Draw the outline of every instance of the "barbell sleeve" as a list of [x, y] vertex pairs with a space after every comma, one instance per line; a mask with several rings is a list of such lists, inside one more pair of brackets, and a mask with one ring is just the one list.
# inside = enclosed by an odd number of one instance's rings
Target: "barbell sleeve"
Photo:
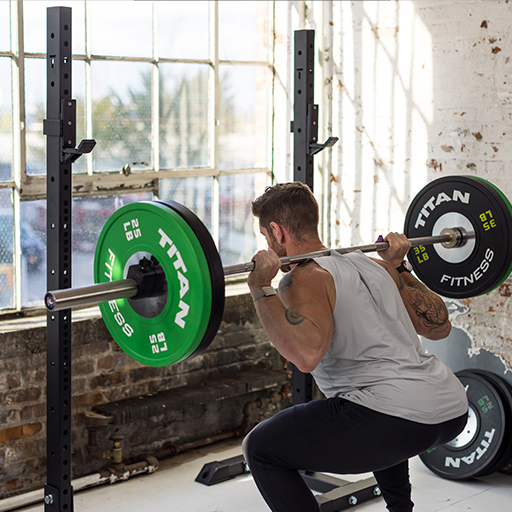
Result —
[[139, 289], [136, 279], [126, 279], [92, 285], [83, 287], [64, 289], [55, 291], [51, 291], [46, 294], [44, 300], [46, 308], [50, 311], [57, 311], [77, 307], [93, 305], [106, 301], [122, 298], [129, 298], [138, 294]]
[[[88, 306], [116, 299], [133, 297], [138, 294], [139, 288], [136, 279], [124, 279], [115, 281], [76, 288], [72, 288], [47, 292], [44, 300], [46, 308], [50, 311], [57, 311], [77, 307]], [[287, 256], [280, 258], [282, 266], [300, 263], [308, 259], [329, 256], [334, 252], [345, 254], [356, 251], [367, 252], [379, 252], [387, 250], [389, 246], [388, 242], [377, 242], [372, 244], [332, 249], [327, 249], [309, 253]], [[409, 239], [412, 247], [440, 243], [448, 247], [454, 247], [459, 246], [469, 238], [474, 238], [474, 233], [467, 233], [457, 228], [452, 229], [446, 229], [444, 233], [440, 235], [415, 238]], [[224, 276], [229, 276], [251, 272], [255, 266], [254, 261], [223, 267]]]

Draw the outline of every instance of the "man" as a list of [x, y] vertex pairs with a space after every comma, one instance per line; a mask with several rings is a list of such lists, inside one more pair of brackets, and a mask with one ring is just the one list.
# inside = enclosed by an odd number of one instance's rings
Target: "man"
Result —
[[344, 475], [373, 471], [390, 512], [410, 512], [413, 508], [408, 470], [408, 459], [432, 447], [448, 442], [461, 432], [467, 421], [467, 401], [464, 389], [452, 372], [436, 358], [423, 352], [417, 334], [432, 339], [442, 339], [449, 334], [451, 327], [444, 301], [412, 276], [402, 264], [411, 244], [403, 234], [391, 233], [385, 238], [390, 248], [380, 254], [381, 260], [370, 258], [360, 252], [316, 258], [297, 265], [282, 278], [277, 296], [270, 286], [281, 265], [279, 257], [325, 250], [318, 236], [318, 205], [309, 187], [297, 182], [268, 187], [263, 195], [253, 202], [252, 210], [268, 243], [269, 251], [260, 251], [254, 257], [255, 267], [247, 279], [258, 315], [275, 348], [303, 372], [310, 372], [327, 398], [288, 408], [254, 428], [243, 442], [244, 456], [262, 495], [272, 511], [307, 512], [319, 511], [316, 500], [298, 470], [323, 471]]

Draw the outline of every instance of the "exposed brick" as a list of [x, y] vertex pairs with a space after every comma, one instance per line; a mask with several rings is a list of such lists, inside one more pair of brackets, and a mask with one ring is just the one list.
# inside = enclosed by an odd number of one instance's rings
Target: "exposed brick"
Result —
[[89, 375], [94, 374], [94, 362], [90, 360], [79, 360], [73, 363], [73, 374], [78, 376], [81, 375]]
[[149, 367], [141, 367], [143, 368], [138, 368], [134, 369], [129, 372], [129, 375], [133, 382], [137, 382], [141, 380], [147, 379], [150, 375], [151, 372]]
[[97, 405], [105, 402], [106, 400], [105, 396], [103, 392], [95, 392], [91, 393], [87, 393], [82, 395], [72, 397], [72, 408], [77, 407], [81, 407]]
[[113, 369], [114, 360], [114, 356], [113, 355], [109, 355], [105, 357], [103, 357], [98, 359], [97, 364], [97, 368], [100, 369], [105, 370], [109, 370]]
[[34, 423], [30, 424], [27, 424], [0, 430], [0, 443], [8, 441], [13, 440], [21, 439], [33, 436], [42, 429], [41, 423]]
[[26, 389], [21, 389], [10, 393], [6, 393], [3, 397], [0, 397], [0, 402], [10, 405], [16, 403], [20, 403], [37, 401], [41, 397], [42, 393], [41, 388], [30, 388]]
[[73, 360], [84, 357], [85, 358], [88, 356], [97, 356], [98, 354], [102, 354], [109, 351], [110, 343], [106, 341], [102, 342], [97, 342], [74, 346], [72, 348], [72, 354]]
[[124, 383], [126, 380], [126, 376], [119, 372], [112, 373], [108, 373], [103, 375], [100, 375], [92, 379], [90, 385], [92, 390], [99, 387], [103, 388], [107, 387], [111, 387], [115, 385]]
[[19, 374], [9, 374], [7, 377], [7, 385], [8, 389], [11, 389], [15, 388], [20, 387], [22, 382]]
[[24, 482], [23, 480], [18, 479], [14, 479], [9, 481], [5, 483], [6, 490], [10, 492], [17, 491], [23, 488]]
[[0, 412], [0, 423], [1, 425], [11, 423], [13, 423], [19, 420], [19, 411], [16, 409], [11, 409], [4, 411]]
[[30, 419], [35, 418], [45, 417], [46, 413], [46, 403], [40, 403], [38, 404], [32, 405], [24, 407], [21, 411], [21, 419], [25, 421]]

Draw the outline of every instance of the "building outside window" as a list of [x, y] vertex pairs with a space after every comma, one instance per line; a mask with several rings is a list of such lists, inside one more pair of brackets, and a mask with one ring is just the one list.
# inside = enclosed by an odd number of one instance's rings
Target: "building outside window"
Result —
[[91, 137], [98, 143], [92, 153], [81, 157], [73, 166], [73, 287], [92, 283], [94, 251], [101, 228], [115, 210], [130, 201], [175, 200], [195, 212], [208, 228], [217, 244], [224, 266], [249, 260], [257, 249], [255, 225], [250, 210], [251, 202], [270, 181], [272, 165], [273, 2], [251, 1], [171, 1], [135, 2], [74, 0], [66, 2], [0, 1], [0, 309], [6, 311], [41, 306], [46, 288], [46, 138], [43, 132], [43, 120], [46, 116], [46, 7], [65, 5], [72, 8], [73, 87], [72, 97], [77, 100], [77, 141]]

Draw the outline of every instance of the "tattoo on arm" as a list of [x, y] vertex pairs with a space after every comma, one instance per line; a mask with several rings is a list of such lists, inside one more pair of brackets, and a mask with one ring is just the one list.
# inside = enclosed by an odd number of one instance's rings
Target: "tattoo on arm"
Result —
[[445, 305], [442, 299], [437, 295], [428, 289], [426, 286], [419, 282], [415, 282], [408, 285], [411, 289], [409, 293], [409, 303], [416, 313], [417, 317], [423, 319], [424, 326], [431, 332], [438, 328], [443, 326], [448, 321], [448, 313]]
[[292, 284], [295, 278], [295, 274], [286, 274], [280, 281], [278, 289], [279, 293], [282, 293], [286, 291]]
[[399, 288], [401, 292], [405, 287], [404, 281], [403, 280], [401, 274], [397, 272], [398, 273], [399, 283]]
[[292, 325], [298, 325], [304, 321], [305, 319], [304, 317], [298, 314], [288, 310], [286, 310], [285, 313], [285, 317], [288, 322]]

